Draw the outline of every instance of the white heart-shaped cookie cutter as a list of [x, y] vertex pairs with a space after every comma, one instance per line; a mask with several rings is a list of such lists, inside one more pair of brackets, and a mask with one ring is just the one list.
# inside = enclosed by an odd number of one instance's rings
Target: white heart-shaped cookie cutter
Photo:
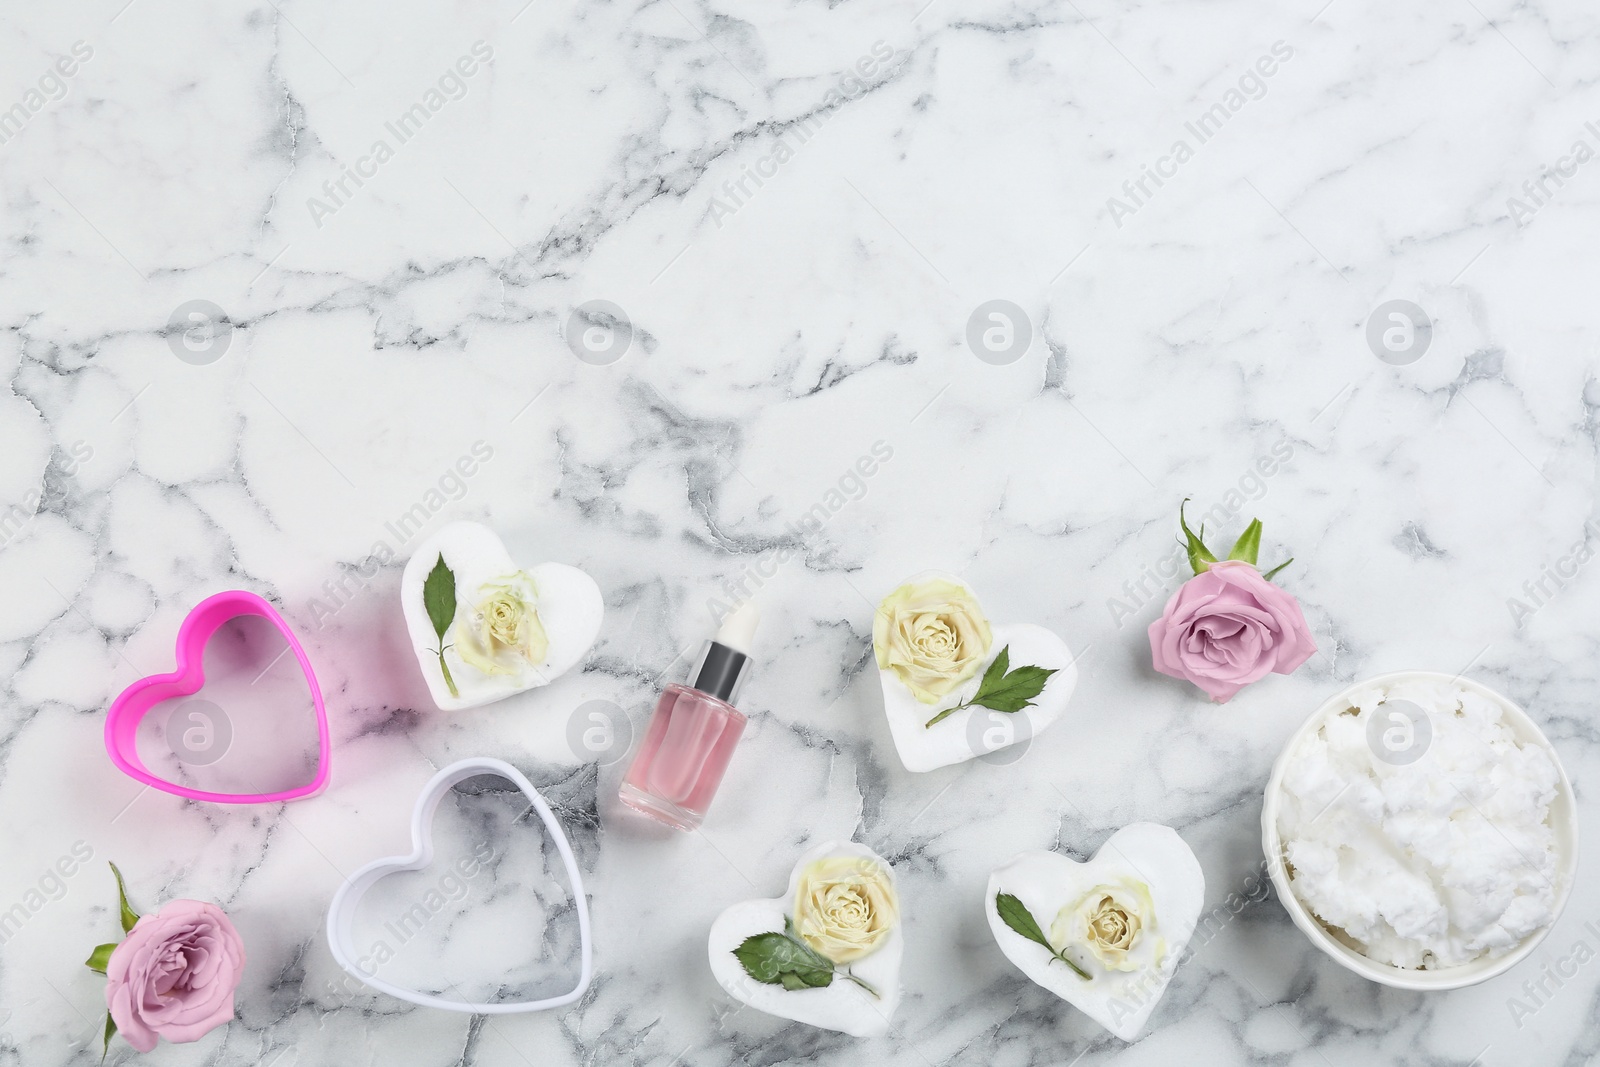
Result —
[[[415, 806], [412, 821], [413, 850], [409, 856], [386, 857], [370, 863], [348, 878], [337, 891], [328, 912], [327, 937], [332, 954], [343, 970], [370, 987], [413, 1004], [473, 1014], [506, 1014], [537, 1011], [569, 1005], [584, 995], [592, 979], [592, 953], [590, 920], [581, 876], [566, 835], [545, 801], [527, 778], [512, 765], [492, 757], [477, 757], [461, 760], [442, 769], [426, 784]], [[458, 782], [483, 774], [501, 777], [516, 785], [536, 809], [559, 852], [572, 887], [579, 926], [581, 949], [581, 964], [578, 984], [568, 993], [538, 1001], [482, 1003], [453, 1000], [395, 986], [358, 967], [352, 934], [355, 914], [362, 897], [381, 879], [395, 873], [420, 870], [430, 865], [433, 855], [432, 820], [442, 799]]]

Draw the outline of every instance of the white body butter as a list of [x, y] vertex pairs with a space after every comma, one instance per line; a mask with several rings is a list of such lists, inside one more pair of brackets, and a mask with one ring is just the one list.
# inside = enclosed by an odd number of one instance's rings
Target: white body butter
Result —
[[[1322, 922], [1343, 932], [1369, 958], [1398, 967], [1436, 969], [1504, 954], [1554, 920], [1557, 860], [1549, 813], [1558, 788], [1559, 771], [1543, 748], [1520, 744], [1502, 720], [1501, 703], [1448, 682], [1409, 679], [1359, 690], [1347, 711], [1330, 716], [1321, 729], [1303, 738], [1284, 770], [1278, 826], [1294, 894]], [[1427, 723], [1409, 727], [1382, 702], [1408, 701], [1427, 712]], [[1407, 762], [1406, 744], [1431, 733], [1420, 756]]]

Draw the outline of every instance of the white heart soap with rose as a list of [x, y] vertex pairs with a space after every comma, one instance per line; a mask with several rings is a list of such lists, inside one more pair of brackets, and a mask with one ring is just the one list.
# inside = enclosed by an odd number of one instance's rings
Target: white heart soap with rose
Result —
[[1123, 1041], [1135, 1040], [1164, 993], [1194, 931], [1204, 899], [1204, 875], [1191, 849], [1172, 828], [1152, 823], [1134, 823], [1115, 832], [1087, 863], [1048, 851], [1026, 852], [991, 874], [984, 908], [994, 937], [1004, 955], [1030, 979], [1080, 1010]]
[[892, 867], [868, 847], [853, 843], [826, 842], [806, 852], [794, 867], [785, 897], [738, 902], [723, 911], [713, 923], [708, 940], [709, 963], [716, 979], [732, 998], [772, 1015], [855, 1036], [886, 1034], [900, 998], [899, 974], [903, 952], [898, 895]]
[[604, 611], [603, 597], [595, 581], [579, 568], [549, 561], [523, 569], [514, 562], [496, 533], [480, 523], [460, 521], [449, 524], [419, 546], [405, 566], [401, 584], [402, 606], [409, 636], [434, 702], [442, 710], [459, 710], [484, 705], [548, 683], [582, 661], [597, 638]]
[[1061, 638], [1044, 627], [1027, 623], [990, 624], [970, 586], [956, 575], [927, 570], [902, 583], [879, 604], [874, 617], [874, 647], [886, 715], [895, 747], [907, 771], [924, 772], [973, 759], [1038, 736], [1061, 716], [1076, 685], [1078, 673], [1072, 652]]

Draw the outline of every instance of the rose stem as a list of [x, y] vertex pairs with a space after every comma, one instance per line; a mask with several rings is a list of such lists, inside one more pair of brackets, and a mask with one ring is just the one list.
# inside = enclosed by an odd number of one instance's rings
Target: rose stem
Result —
[[848, 969], [837, 973], [839, 973], [865, 990], [876, 999], [881, 999], [879, 992], [870, 985], [852, 974]]
[[939, 713], [925, 724], [925, 728], [930, 728], [950, 715], [970, 705], [966, 704], [958, 704]]
[[459, 697], [459, 693], [448, 668], [445, 658], [443, 654], [444, 648], [439, 649], [439, 661], [442, 673], [452, 697]]
[[1083, 979], [1087, 981], [1092, 981], [1091, 977], [1076, 964], [1061, 953], [1052, 953], [1053, 958], [1060, 960], [1075, 972]]

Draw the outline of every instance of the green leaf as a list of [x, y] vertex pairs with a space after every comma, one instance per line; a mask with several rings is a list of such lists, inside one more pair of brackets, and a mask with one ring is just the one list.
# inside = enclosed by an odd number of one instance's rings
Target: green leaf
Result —
[[999, 653], [986, 670], [980, 681], [979, 693], [983, 693], [999, 683], [1009, 671], [1009, 645], [1003, 647]]
[[981, 691], [970, 703], [1004, 713], [1015, 713], [1033, 704], [1033, 698], [1040, 694], [1048, 680], [1057, 670], [1028, 665], [1010, 672], [988, 692]]
[[995, 901], [997, 913], [1009, 928], [1021, 936], [1044, 947], [1053, 958], [1061, 961], [1085, 980], [1091, 980], [1089, 975], [1063, 954], [1056, 951], [1045, 936], [1038, 924], [1026, 907], [1016, 896], [1002, 892], [997, 894]]
[[801, 942], [784, 933], [769, 932], [748, 937], [733, 952], [752, 979], [767, 984], [777, 984], [791, 990], [826, 987], [832, 982], [833, 964]]
[[124, 933], [129, 932], [140, 917], [130, 906], [127, 897], [124, 879], [114, 862], [109, 865], [115, 876], [119, 893], [120, 922]]
[[1010, 929], [1027, 939], [1047, 948], [1053, 955], [1055, 951], [1034, 918], [1019, 898], [1011, 894], [1002, 892], [997, 894], [995, 902], [998, 914]]
[[1217, 558], [1205, 545], [1201, 539], [1205, 527], [1201, 526], [1201, 536], [1197, 536], [1187, 525], [1183, 510], [1190, 498], [1186, 498], [1180, 506], [1180, 526], [1185, 537], [1189, 562], [1194, 573], [1198, 574], [1206, 569], [1205, 564], [1217, 562]]
[[425, 607], [438, 638], [442, 641], [456, 614], [456, 589], [454, 574], [445, 563], [441, 555], [425, 580], [423, 594]]
[[1253, 519], [1235, 543], [1228, 557], [1229, 560], [1238, 560], [1246, 562], [1254, 566], [1257, 561], [1262, 530], [1262, 525], [1259, 519]]
[[118, 943], [106, 943], [96, 947], [86, 961], [86, 966], [100, 974], [106, 974], [108, 963], [111, 955]]
[[1009, 646], [1005, 646], [986, 670], [981, 680], [977, 693], [969, 700], [940, 712], [925, 724], [925, 728], [932, 726], [955, 712], [971, 706], [980, 706], [1004, 713], [1014, 713], [1032, 705], [1033, 699], [1039, 695], [1048, 679], [1057, 670], [1028, 665], [1009, 671]]
[[[1009, 646], [1004, 646], [986, 670], [980, 681], [978, 693], [982, 694], [986, 689], [1000, 682], [1009, 667]], [[929, 728], [955, 712], [976, 703], [976, 699], [963, 703], [959, 703], [937, 714], [925, 724], [925, 728]]]
[[1283, 569], [1293, 562], [1293, 556], [1283, 563], [1264, 573], [1263, 578], [1270, 580]]
[[441, 554], [425, 580], [423, 594], [424, 604], [431, 623], [440, 642], [440, 647], [436, 650], [442, 675], [452, 696], [459, 697], [459, 692], [449, 669], [444, 654], [445, 646], [443, 640], [455, 617], [457, 605], [455, 579], [453, 573], [445, 563]]
[[107, 1011], [103, 1035], [103, 1041], [102, 1064], [109, 1050], [109, 1042], [118, 1030], [115, 1022], [109, 1011]]
[[984, 674], [977, 693], [968, 703], [1012, 714], [1032, 704], [1032, 700], [1041, 693], [1047, 681], [1057, 670], [1028, 665], [1009, 670], [1009, 646], [1005, 646]]

